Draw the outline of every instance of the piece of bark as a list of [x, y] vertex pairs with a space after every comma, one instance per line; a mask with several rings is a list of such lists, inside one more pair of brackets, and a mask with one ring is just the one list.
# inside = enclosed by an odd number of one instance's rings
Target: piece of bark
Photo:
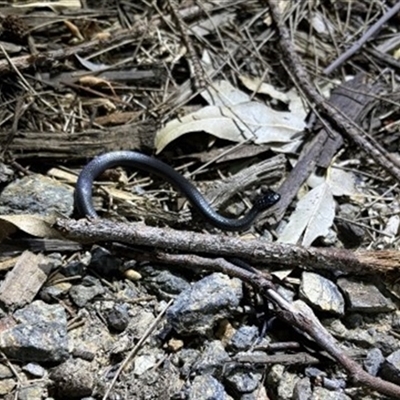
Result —
[[26, 250], [18, 259], [13, 269], [7, 274], [5, 279], [2, 283], [0, 289], [0, 303], [6, 306], [7, 309], [14, 310], [30, 303], [38, 293], [44, 283], [46, 282], [50, 267], [49, 266], [49, 262], [46, 257], [40, 254], [36, 255]]
[[94, 71], [89, 74], [87, 70], [81, 70], [69, 72], [63, 72], [57, 75], [51, 77], [50, 73], [43, 73], [40, 78], [54, 87], [58, 87], [66, 83], [79, 83], [81, 77], [94, 76], [99, 80], [103, 80], [117, 85], [122, 83], [125, 85], [134, 85], [142, 87], [158, 87], [164, 84], [167, 78], [165, 70], [160, 67], [160, 65], [153, 65], [155, 66], [140, 67], [128, 69], [117, 68], [113, 70], [98, 71]]
[[307, 179], [315, 167], [318, 157], [321, 153], [328, 138], [326, 131], [321, 130], [312, 140], [308, 149], [298, 161], [295, 166], [290, 172], [288, 176], [282, 184], [278, 191], [281, 196], [281, 200], [272, 207], [265, 211], [264, 216], [261, 222], [267, 222], [271, 225], [278, 223], [286, 212], [286, 210], [292, 202], [301, 186]]
[[[383, 93], [384, 87], [382, 81], [371, 81], [366, 74], [360, 73], [351, 80], [343, 83], [332, 91], [329, 101], [330, 104], [339, 110], [357, 125], [362, 125], [368, 113], [376, 106], [379, 101], [378, 96]], [[324, 146], [323, 150], [317, 162], [317, 167], [328, 168], [332, 161], [332, 159], [338, 150], [343, 144], [343, 137], [338, 133], [334, 131], [328, 134], [328, 139]], [[321, 122], [317, 122], [314, 130], [324, 129]]]
[[213, 162], [217, 164], [250, 158], [252, 158], [260, 156], [264, 153], [270, 151], [270, 146], [266, 145], [259, 145], [253, 144], [243, 143], [239, 145], [237, 144], [228, 147], [216, 148], [209, 149], [208, 151], [202, 151], [197, 153], [193, 153], [179, 157], [176, 157], [176, 159], [184, 158], [195, 159], [199, 161], [204, 163]]
[[234, 361], [241, 363], [250, 363], [251, 365], [258, 364], [275, 365], [273, 364], [294, 365], [314, 365], [320, 363], [319, 359], [306, 352], [301, 352], [293, 354], [274, 354], [272, 355], [261, 352], [257, 352], [253, 353], [239, 353], [234, 357]]
[[[0, 254], [4, 257], [10, 257], [17, 254], [22, 254], [25, 250], [29, 250], [33, 252], [76, 252], [82, 250], [82, 246], [78, 243], [75, 242], [57, 239], [37, 238], [25, 238], [17, 239], [15, 237], [0, 244]], [[8, 259], [0, 262], [0, 271], [4, 269], [9, 269], [14, 266], [15, 262], [10, 266]]]
[[[315, 169], [317, 167], [328, 168], [331, 163], [334, 156], [343, 143], [343, 137], [337, 132], [332, 129], [328, 130], [323, 126], [322, 122], [317, 122], [312, 131], [317, 132], [310, 142], [305, 146], [300, 155], [297, 163], [281, 186], [278, 191], [281, 196], [281, 200], [277, 204], [266, 211], [263, 221], [272, 224], [276, 224], [283, 216], [297, 194], [300, 188]], [[370, 83], [366, 74], [359, 74], [351, 81], [344, 83], [333, 91], [329, 103], [346, 115], [355, 123], [361, 125], [366, 116], [377, 103], [377, 94], [383, 91], [383, 87], [381, 83]]]
[[[64, 159], [73, 160], [91, 158], [103, 152], [125, 149], [141, 149], [145, 148], [152, 149], [154, 146], [154, 139], [156, 131], [156, 123], [153, 121], [142, 121], [137, 123], [105, 129], [89, 129], [79, 132], [47, 132], [25, 131], [18, 131], [9, 145], [8, 150], [12, 152], [14, 159], [27, 159], [39, 157], [60, 160]], [[5, 143], [10, 132], [0, 132], [0, 143]]]

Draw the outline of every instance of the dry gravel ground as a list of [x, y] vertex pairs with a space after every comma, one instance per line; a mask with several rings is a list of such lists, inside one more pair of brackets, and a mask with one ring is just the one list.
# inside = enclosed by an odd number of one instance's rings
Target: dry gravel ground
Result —
[[[55, 399], [328, 400], [400, 398], [399, 228], [400, 224], [399, 57], [400, 2], [379, 0], [269, 1], [146, 1], [3, 1], [0, 6], [0, 306], [0, 397], [6, 399]], [[209, 225], [164, 180], [136, 170], [116, 168], [106, 171], [94, 185], [94, 205], [103, 220], [81, 219], [74, 208], [74, 187], [81, 168], [98, 154], [121, 149], [139, 151], [160, 158], [188, 178], [222, 214], [235, 218], [245, 214], [267, 186], [280, 193], [280, 201], [264, 213], [246, 232], [223, 232]]]

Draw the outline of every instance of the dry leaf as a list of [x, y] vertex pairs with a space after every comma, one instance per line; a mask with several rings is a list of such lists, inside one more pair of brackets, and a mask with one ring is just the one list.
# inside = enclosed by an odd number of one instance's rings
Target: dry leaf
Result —
[[247, 94], [233, 86], [229, 81], [224, 80], [220, 80], [215, 82], [208, 88], [201, 93], [201, 96], [207, 101], [209, 105], [220, 106], [226, 106], [235, 105], [251, 101], [251, 97]]
[[253, 92], [258, 93], [265, 94], [275, 99], [285, 103], [289, 103], [289, 97], [284, 93], [274, 88], [273, 85], [263, 82], [261, 78], [255, 77], [243, 76], [239, 76], [240, 79], [243, 85]]
[[209, 15], [209, 17], [202, 20], [193, 25], [189, 30], [189, 34], [195, 35], [199, 37], [202, 37], [210, 34], [221, 28], [223, 26], [233, 22], [235, 19], [235, 14], [231, 12], [224, 12], [217, 14], [213, 15]]
[[202, 94], [204, 98], [215, 105], [206, 106], [198, 111], [167, 123], [165, 127], [158, 132], [155, 139], [155, 146], [158, 153], [174, 140], [189, 132], [204, 131], [221, 139], [237, 142], [252, 141], [257, 144], [280, 143], [287, 143], [291, 141], [293, 136], [304, 128], [304, 116], [291, 112], [278, 112], [261, 103], [254, 101], [248, 101], [248, 96], [235, 88], [227, 82], [223, 81]]
[[82, 8], [82, 4], [81, 4], [80, 0], [60, 0], [58, 1], [40, 1], [34, 2], [36, 1], [28, 2], [15, 2], [11, 7], [18, 8], [44, 8], [48, 7], [54, 11], [66, 9], [78, 9]]
[[356, 178], [354, 174], [350, 172], [340, 169], [332, 167], [328, 170], [327, 181], [331, 189], [334, 196], [352, 196], [358, 194], [355, 184], [356, 184]]
[[316, 238], [327, 235], [330, 227], [332, 226], [335, 214], [335, 202], [329, 185], [325, 182], [313, 189], [298, 202], [295, 211], [291, 216], [289, 222], [283, 230], [279, 238], [279, 242], [297, 244], [304, 233], [301, 244], [307, 247], [311, 245]]
[[314, 173], [313, 172], [307, 180], [307, 183], [310, 188], [314, 188], [324, 183], [324, 182], [329, 185], [333, 195], [337, 197], [344, 196], [354, 196], [358, 194], [356, 186], [356, 178], [354, 174], [335, 167], [332, 167], [328, 169], [326, 176], [319, 176]]
[[102, 71], [108, 68], [110, 68], [110, 66], [106, 64], [98, 63], [93, 62], [82, 57], [77, 54], [75, 56], [76, 58], [81, 64], [84, 67], [88, 70], [94, 72]]
[[76, 25], [71, 22], [67, 20], [64, 20], [64, 23], [74, 37], [75, 37], [81, 41], [85, 40], [84, 39], [79, 29]]
[[0, 240], [4, 239], [3, 232], [7, 230], [12, 234], [10, 225], [15, 233], [16, 228], [17, 228], [35, 237], [48, 238], [61, 239], [62, 235], [56, 230], [52, 228], [53, 223], [54, 224], [56, 217], [45, 217], [37, 215], [21, 215], [0, 215], [0, 232], [2, 232], [0, 236]]

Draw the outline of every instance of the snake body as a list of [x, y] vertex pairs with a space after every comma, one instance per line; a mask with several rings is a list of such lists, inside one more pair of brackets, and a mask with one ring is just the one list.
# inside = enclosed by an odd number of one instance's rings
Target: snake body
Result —
[[275, 204], [280, 198], [279, 194], [271, 190], [264, 193], [261, 197], [257, 198], [253, 206], [243, 217], [236, 219], [225, 217], [214, 210], [209, 203], [194, 185], [168, 165], [157, 159], [138, 152], [130, 151], [113, 151], [96, 157], [92, 160], [82, 169], [77, 182], [75, 194], [75, 203], [79, 214], [84, 217], [88, 217], [97, 218], [98, 216], [94, 208], [92, 198], [92, 189], [94, 180], [102, 174], [107, 169], [119, 166], [138, 169], [142, 171], [157, 175], [170, 183], [183, 194], [202, 217], [214, 226], [223, 230], [234, 231], [244, 230], [250, 227], [258, 215], [264, 210]]

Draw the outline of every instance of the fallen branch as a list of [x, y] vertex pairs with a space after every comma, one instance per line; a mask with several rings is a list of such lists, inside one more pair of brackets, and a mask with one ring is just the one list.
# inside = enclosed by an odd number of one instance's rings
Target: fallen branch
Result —
[[354, 252], [346, 249], [328, 248], [305, 248], [298, 246], [280, 243], [273, 243], [260, 239], [245, 240], [239, 237], [228, 236], [220, 234], [205, 234], [188, 231], [180, 231], [169, 228], [162, 228], [150, 227], [140, 223], [123, 223], [106, 220], [75, 220], [61, 219], [57, 221], [56, 226], [66, 238], [88, 243], [111, 241], [124, 243], [137, 246], [167, 250], [171, 249], [181, 252], [204, 254], [222, 257], [237, 257], [250, 262], [261, 265], [277, 264], [295, 267], [302, 266], [313, 269], [328, 270], [337, 272], [341, 271], [346, 274], [355, 274], [362, 275], [374, 273], [387, 273], [397, 270], [400, 260], [400, 252], [388, 250], [377, 251], [359, 250]]

